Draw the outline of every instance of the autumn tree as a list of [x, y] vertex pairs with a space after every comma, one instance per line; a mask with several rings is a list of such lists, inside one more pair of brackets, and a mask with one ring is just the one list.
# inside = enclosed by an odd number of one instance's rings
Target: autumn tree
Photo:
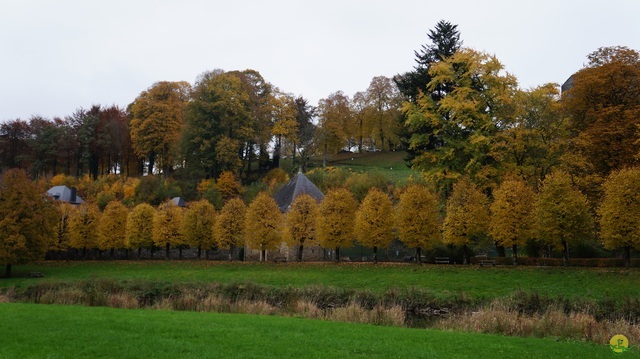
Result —
[[234, 249], [244, 243], [244, 232], [245, 220], [247, 208], [243, 201], [239, 198], [232, 198], [224, 204], [220, 212], [215, 218], [214, 231], [214, 236], [218, 247], [230, 250], [229, 251], [229, 260], [232, 261]]
[[424, 151], [413, 160], [413, 167], [423, 170], [428, 179], [445, 191], [462, 176], [466, 176], [482, 187], [489, 187], [497, 180], [499, 163], [492, 151], [492, 142], [507, 117], [513, 115], [513, 97], [517, 88], [516, 78], [503, 71], [504, 67], [495, 57], [469, 49], [461, 49], [450, 57], [431, 66], [429, 73], [432, 78], [428, 86], [429, 91], [436, 91], [441, 87], [451, 86], [451, 90], [438, 98], [425, 94], [419, 95], [417, 103], [406, 103], [404, 108], [409, 128], [416, 131], [409, 142], [409, 148], [414, 149], [427, 147], [432, 140], [427, 136], [421, 135], [419, 129], [425, 126], [433, 128], [433, 134], [437, 136], [433, 149]]
[[70, 222], [76, 208], [72, 205], [66, 202], [60, 202], [56, 204], [57, 216], [57, 221], [55, 227], [55, 236], [52, 244], [50, 250], [60, 253], [60, 252], [68, 250], [70, 246], [69, 242], [70, 232]]
[[373, 257], [374, 263], [377, 263], [377, 258], [378, 248], [387, 248], [394, 238], [394, 219], [392, 215], [393, 211], [393, 206], [390, 197], [380, 190], [374, 187], [368, 192], [356, 214], [354, 228], [357, 240], [364, 245], [373, 248]]
[[147, 174], [151, 174], [157, 161], [165, 176], [169, 174], [175, 160], [175, 155], [185, 121], [184, 112], [189, 100], [190, 85], [186, 82], [171, 82], [163, 81], [156, 83], [148, 89], [142, 92], [129, 107], [131, 117], [130, 124], [132, 145], [137, 155], [146, 159], [148, 166]]
[[[457, 26], [447, 21], [440, 20], [428, 34], [429, 43], [422, 45], [419, 51], [414, 51], [415, 59], [415, 65], [413, 70], [394, 77], [394, 81], [405, 99], [411, 103], [416, 104], [420, 96], [429, 96], [435, 102], [439, 101], [446, 94], [452, 91], [452, 84], [439, 84], [434, 88], [428, 88], [428, 84], [433, 80], [429, 72], [433, 65], [454, 55], [461, 47], [463, 43], [460, 39], [460, 33]], [[401, 117], [404, 126], [402, 129], [401, 138], [408, 154], [406, 159], [411, 166], [415, 157], [419, 156], [425, 151], [433, 150], [439, 145], [437, 133], [433, 125], [427, 121], [423, 121], [409, 125], [406, 124], [406, 113]]]
[[401, 113], [401, 99], [400, 94], [394, 82], [390, 78], [383, 76], [378, 76], [373, 78], [366, 92], [366, 96], [369, 109], [366, 113], [370, 118], [370, 136], [374, 145], [377, 149], [384, 150], [393, 149], [395, 145], [399, 140], [400, 128], [399, 118]]
[[5, 277], [10, 277], [12, 265], [25, 263], [43, 258], [50, 246], [53, 238], [56, 218], [56, 212], [50, 199], [43, 197], [37, 186], [28, 179], [24, 170], [12, 169], [5, 172], [0, 183], [0, 262], [6, 265]]
[[323, 201], [319, 205], [317, 222], [316, 227], [316, 233], [318, 241], [323, 248], [335, 248], [335, 261], [340, 261], [340, 248], [351, 247], [354, 240], [354, 236], [355, 214], [358, 207], [358, 204], [352, 194], [347, 190], [343, 188], [337, 188], [329, 190]]
[[535, 203], [535, 194], [532, 188], [528, 186], [524, 180], [516, 178], [510, 178], [503, 181], [500, 185], [493, 193], [493, 201], [490, 207], [491, 216], [490, 217], [489, 232], [498, 245], [512, 248], [513, 264], [517, 266], [518, 251], [518, 247], [524, 245], [528, 239], [533, 238], [534, 221], [533, 212], [533, 203]]
[[447, 201], [446, 208], [446, 215], [443, 226], [443, 239], [444, 243], [453, 245], [457, 247], [462, 247], [464, 258], [464, 264], [470, 264], [469, 251], [469, 247], [487, 232], [489, 220], [488, 199], [468, 178], [463, 178], [453, 185], [453, 189], [450, 197]]
[[69, 236], [69, 241], [70, 247], [77, 250], [82, 249], [83, 251], [83, 258], [86, 258], [87, 254], [87, 249], [91, 249], [97, 247], [97, 238], [98, 228], [100, 221], [100, 213], [96, 204], [85, 202], [79, 206], [71, 218], [69, 226], [70, 233]]
[[640, 123], [640, 53], [626, 47], [617, 46], [600, 48], [589, 55], [587, 65], [571, 77], [564, 89], [562, 105], [569, 115], [569, 129], [572, 134], [571, 149], [573, 154], [583, 159], [582, 161], [573, 161], [573, 171], [581, 176], [592, 174], [600, 177], [595, 181], [603, 180], [612, 171], [637, 164], [640, 147], [638, 127]]
[[625, 252], [625, 265], [630, 267], [631, 249], [640, 249], [640, 218], [637, 213], [640, 213], [640, 169], [636, 167], [634, 168], [624, 169], [612, 172], [604, 183], [604, 195], [598, 211], [600, 218], [600, 229], [601, 235], [605, 248], [612, 249], [623, 248]]
[[571, 177], [566, 173], [559, 171], [548, 175], [543, 184], [536, 203], [536, 230], [538, 239], [547, 246], [562, 250], [564, 266], [568, 266], [569, 250], [569, 245], [580, 243], [592, 235], [593, 222], [588, 201], [584, 195], [572, 185]]
[[99, 250], [110, 250], [113, 258], [114, 249], [125, 248], [125, 242], [128, 212], [128, 209], [118, 200], [110, 201], [107, 205], [101, 217], [98, 227], [98, 232], [97, 245]]
[[159, 207], [155, 213], [153, 223], [153, 236], [154, 244], [159, 247], [165, 247], [166, 254], [166, 258], [170, 260], [170, 250], [171, 246], [177, 247], [180, 249], [181, 246], [185, 244], [182, 234], [182, 228], [183, 216], [182, 209], [176, 205], [171, 201], [167, 201], [159, 206]]
[[183, 230], [183, 234], [185, 242], [190, 245], [198, 248], [198, 258], [201, 258], [201, 252], [203, 248], [207, 251], [215, 246], [214, 236], [213, 232], [215, 220], [215, 209], [211, 203], [204, 199], [190, 204], [184, 216]]
[[275, 200], [265, 192], [261, 192], [252, 202], [249, 206], [246, 213], [244, 234], [247, 245], [251, 248], [260, 250], [260, 261], [266, 261], [266, 251], [270, 249], [277, 249], [282, 240], [283, 218]]
[[289, 246], [296, 246], [298, 250], [297, 258], [298, 262], [302, 262], [304, 246], [315, 240], [316, 236], [316, 224], [318, 213], [318, 205], [316, 200], [308, 194], [303, 194], [296, 197], [285, 215], [285, 240]]
[[273, 167], [280, 168], [280, 159], [283, 154], [284, 148], [287, 142], [292, 143], [297, 142], [298, 124], [296, 117], [298, 109], [293, 96], [282, 92], [275, 88], [274, 94], [271, 98], [271, 115], [273, 119], [273, 124], [271, 131], [274, 137], [273, 162]]
[[395, 212], [396, 226], [400, 240], [409, 247], [416, 249], [416, 260], [419, 264], [421, 260], [421, 249], [428, 250], [432, 248], [441, 241], [442, 217], [440, 213], [438, 197], [423, 185], [416, 184], [410, 186], [400, 194], [399, 201]]
[[561, 165], [567, 149], [569, 134], [567, 128], [568, 120], [562, 108], [558, 84], [546, 84], [529, 90], [520, 90], [516, 92], [514, 99], [514, 111], [513, 116], [503, 117], [505, 124], [493, 141], [492, 149], [493, 155], [500, 163], [504, 171], [510, 173], [517, 173], [531, 185], [536, 188], [553, 169]]
[[242, 186], [239, 180], [235, 174], [231, 171], [223, 171], [218, 178], [215, 184], [218, 191], [221, 195], [223, 200], [227, 201], [232, 198], [236, 197], [240, 195], [242, 190]]
[[319, 101], [318, 112], [319, 123], [316, 131], [319, 142], [322, 146], [323, 158], [323, 166], [326, 166], [326, 158], [329, 153], [336, 153], [341, 149], [346, 146], [350, 148], [352, 145], [351, 141], [354, 137], [354, 126], [352, 126], [352, 115], [349, 97], [345, 95], [342, 91], [338, 91]]
[[198, 175], [216, 178], [221, 171], [228, 170], [240, 173], [245, 166], [249, 172], [256, 142], [267, 144], [271, 137], [269, 109], [271, 94], [271, 86], [255, 71], [251, 70], [227, 72], [220, 70], [206, 72], [199, 76], [192, 93], [192, 99], [187, 108], [186, 114], [187, 124], [182, 142], [188, 169]]
[[155, 213], [155, 209], [150, 205], [146, 203], [141, 203], [133, 208], [128, 215], [126, 223], [126, 233], [125, 244], [127, 248], [138, 249], [138, 258], [140, 258], [141, 250], [143, 248], [149, 248], [153, 250], [154, 243], [153, 238], [153, 229]]

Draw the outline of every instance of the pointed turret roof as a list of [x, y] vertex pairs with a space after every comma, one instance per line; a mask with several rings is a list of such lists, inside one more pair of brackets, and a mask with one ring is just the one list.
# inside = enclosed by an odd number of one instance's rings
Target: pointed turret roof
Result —
[[274, 198], [278, 205], [279, 209], [283, 212], [287, 212], [296, 197], [302, 194], [308, 194], [319, 202], [324, 198], [324, 194], [301, 172], [298, 172], [286, 185], [275, 194]]

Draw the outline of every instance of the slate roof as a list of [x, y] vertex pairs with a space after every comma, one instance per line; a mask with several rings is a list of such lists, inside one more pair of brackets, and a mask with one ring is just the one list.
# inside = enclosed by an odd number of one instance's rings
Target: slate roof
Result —
[[[69, 187], [62, 185], [60, 186], [55, 186], [48, 190], [47, 193], [48, 195], [53, 197], [56, 200], [66, 202], [73, 204], [81, 204], [85, 202], [81, 197], [76, 195]], [[71, 197], [75, 195], [75, 199]]]
[[184, 207], [186, 206], [186, 202], [180, 197], [174, 197], [172, 200], [172, 202], [176, 205], [180, 207]]
[[302, 194], [308, 194], [319, 202], [324, 199], [324, 195], [303, 173], [299, 172], [280, 190], [273, 196], [281, 212], [287, 212], [296, 197]]

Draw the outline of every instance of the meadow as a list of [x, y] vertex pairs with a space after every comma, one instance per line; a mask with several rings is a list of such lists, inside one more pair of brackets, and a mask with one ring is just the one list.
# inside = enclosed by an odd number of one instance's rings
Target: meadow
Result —
[[[0, 311], [0, 357], [5, 358], [219, 358], [239, 357], [248, 358], [408, 358], [498, 358], [513, 357], [540, 358], [610, 358], [614, 355], [607, 345], [551, 339], [507, 337], [495, 335], [377, 326], [270, 316], [210, 313], [114, 309], [110, 308], [1, 303]], [[626, 358], [640, 358], [640, 351], [631, 350], [620, 356]]]
[[[606, 268], [503, 266], [489, 267], [454, 265], [421, 265], [398, 263], [373, 264], [369, 263], [256, 263], [207, 261], [203, 260], [185, 261], [145, 260], [138, 261], [46, 261], [14, 268], [14, 277], [0, 280], [0, 288], [27, 286], [39, 282], [72, 281], [101, 278], [119, 281], [136, 280], [171, 283], [236, 283], [249, 282], [267, 286], [282, 287], [301, 287], [319, 285], [330, 287], [358, 290], [366, 290], [379, 293], [393, 289], [423, 289], [442, 299], [463, 296], [479, 300], [487, 300], [507, 296], [516, 292], [535, 293], [546, 297], [555, 298], [605, 300], [621, 300], [640, 297], [640, 268]], [[29, 278], [29, 272], [41, 272], [45, 278]]]

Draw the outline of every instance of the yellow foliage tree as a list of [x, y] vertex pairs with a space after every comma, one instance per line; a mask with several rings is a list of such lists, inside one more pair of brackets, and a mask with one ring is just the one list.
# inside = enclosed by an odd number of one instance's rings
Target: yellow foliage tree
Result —
[[219, 214], [216, 216], [214, 228], [214, 236], [217, 243], [220, 248], [224, 248], [229, 250], [229, 260], [232, 260], [233, 256], [234, 248], [243, 244], [244, 227], [247, 208], [243, 201], [239, 198], [233, 198], [224, 204]]
[[499, 187], [493, 193], [494, 200], [491, 205], [491, 213], [489, 229], [493, 238], [499, 245], [512, 247], [513, 264], [517, 266], [517, 254], [518, 246], [523, 246], [528, 239], [533, 238], [534, 208], [532, 204], [535, 203], [535, 194], [532, 188], [527, 185], [525, 181], [516, 178], [504, 180]]
[[125, 248], [126, 225], [128, 213], [128, 209], [119, 201], [115, 200], [110, 202], [107, 205], [101, 217], [98, 229], [98, 236], [97, 245], [99, 250], [111, 250], [111, 257], [113, 257], [114, 249]]
[[636, 167], [612, 172], [603, 185], [604, 192], [604, 196], [598, 211], [600, 217], [601, 235], [605, 248], [611, 249], [624, 248], [625, 252], [625, 265], [630, 267], [631, 249], [640, 249], [640, 169]]
[[304, 245], [315, 240], [315, 230], [318, 211], [318, 204], [314, 198], [307, 194], [302, 194], [295, 198], [289, 210], [285, 216], [285, 240], [289, 246], [298, 246], [298, 253], [297, 260], [301, 263], [303, 256]]
[[84, 203], [80, 205], [71, 218], [69, 226], [69, 243], [71, 248], [83, 250], [83, 257], [86, 258], [87, 253], [87, 249], [95, 248], [97, 245], [97, 239], [98, 227], [100, 219], [100, 213], [97, 205], [90, 203]]
[[216, 186], [222, 197], [225, 202], [232, 198], [239, 196], [241, 192], [241, 185], [235, 174], [231, 171], [223, 171], [220, 175], [216, 182]]
[[54, 232], [56, 213], [51, 201], [44, 198], [35, 184], [28, 179], [26, 173], [21, 170], [13, 169], [5, 172], [0, 183], [0, 262], [6, 265], [6, 276], [11, 277], [11, 265], [24, 263], [43, 258], [46, 252], [50, 247]]
[[374, 187], [368, 192], [356, 214], [354, 227], [357, 240], [362, 244], [373, 248], [373, 260], [377, 264], [377, 251], [379, 247], [384, 248], [388, 247], [394, 238], [394, 219], [392, 215], [393, 211], [393, 206], [389, 196], [384, 193], [379, 189]]
[[213, 232], [215, 220], [215, 209], [209, 201], [204, 199], [190, 204], [184, 215], [183, 234], [185, 242], [190, 245], [198, 248], [198, 258], [201, 258], [201, 252], [203, 248], [207, 251], [215, 246], [215, 241]]
[[319, 211], [318, 220], [316, 226], [316, 233], [318, 241], [323, 248], [335, 248], [335, 260], [340, 261], [340, 248], [351, 247], [354, 239], [354, 229], [355, 215], [358, 205], [351, 192], [343, 188], [338, 188], [329, 191], [319, 206]]
[[142, 247], [143, 248], [151, 248], [153, 253], [153, 248], [154, 244], [153, 237], [153, 228], [155, 213], [155, 209], [150, 205], [146, 203], [142, 203], [133, 208], [131, 212], [129, 212], [126, 224], [126, 231], [125, 244], [127, 248], [138, 249], [138, 257], [140, 257]]
[[170, 259], [170, 247], [172, 246], [179, 247], [185, 244], [182, 234], [182, 226], [183, 216], [182, 209], [174, 204], [172, 201], [167, 201], [159, 206], [154, 216], [153, 227], [153, 234], [154, 244], [159, 247], [165, 247], [166, 254], [166, 258]]
[[463, 178], [453, 185], [452, 193], [447, 202], [446, 209], [446, 215], [443, 226], [443, 239], [444, 243], [463, 248], [464, 260], [464, 264], [470, 263], [468, 248], [472, 243], [487, 232], [489, 219], [488, 200], [486, 196], [467, 178]]
[[411, 248], [416, 248], [416, 260], [419, 264], [421, 260], [421, 249], [429, 250], [441, 241], [442, 217], [440, 213], [438, 200], [434, 193], [421, 184], [414, 184], [407, 188], [399, 197], [400, 201], [396, 209], [396, 227], [401, 241]]
[[274, 199], [265, 192], [261, 192], [252, 202], [247, 211], [245, 221], [245, 239], [248, 247], [260, 250], [260, 261], [266, 261], [266, 250], [272, 249], [276, 249], [281, 242], [282, 238], [283, 217]]
[[55, 228], [55, 238], [50, 248], [52, 251], [59, 252], [67, 250], [69, 247], [70, 221], [73, 216], [76, 209], [74, 206], [66, 202], [59, 202], [56, 207], [58, 216], [57, 221]]
[[569, 251], [569, 244], [578, 243], [592, 235], [593, 225], [593, 219], [590, 213], [590, 208], [587, 198], [582, 193], [572, 186], [572, 181], [568, 174], [559, 171], [548, 175], [543, 183], [536, 204], [536, 230], [538, 238], [546, 245], [554, 247], [563, 251], [564, 266], [568, 265]]

